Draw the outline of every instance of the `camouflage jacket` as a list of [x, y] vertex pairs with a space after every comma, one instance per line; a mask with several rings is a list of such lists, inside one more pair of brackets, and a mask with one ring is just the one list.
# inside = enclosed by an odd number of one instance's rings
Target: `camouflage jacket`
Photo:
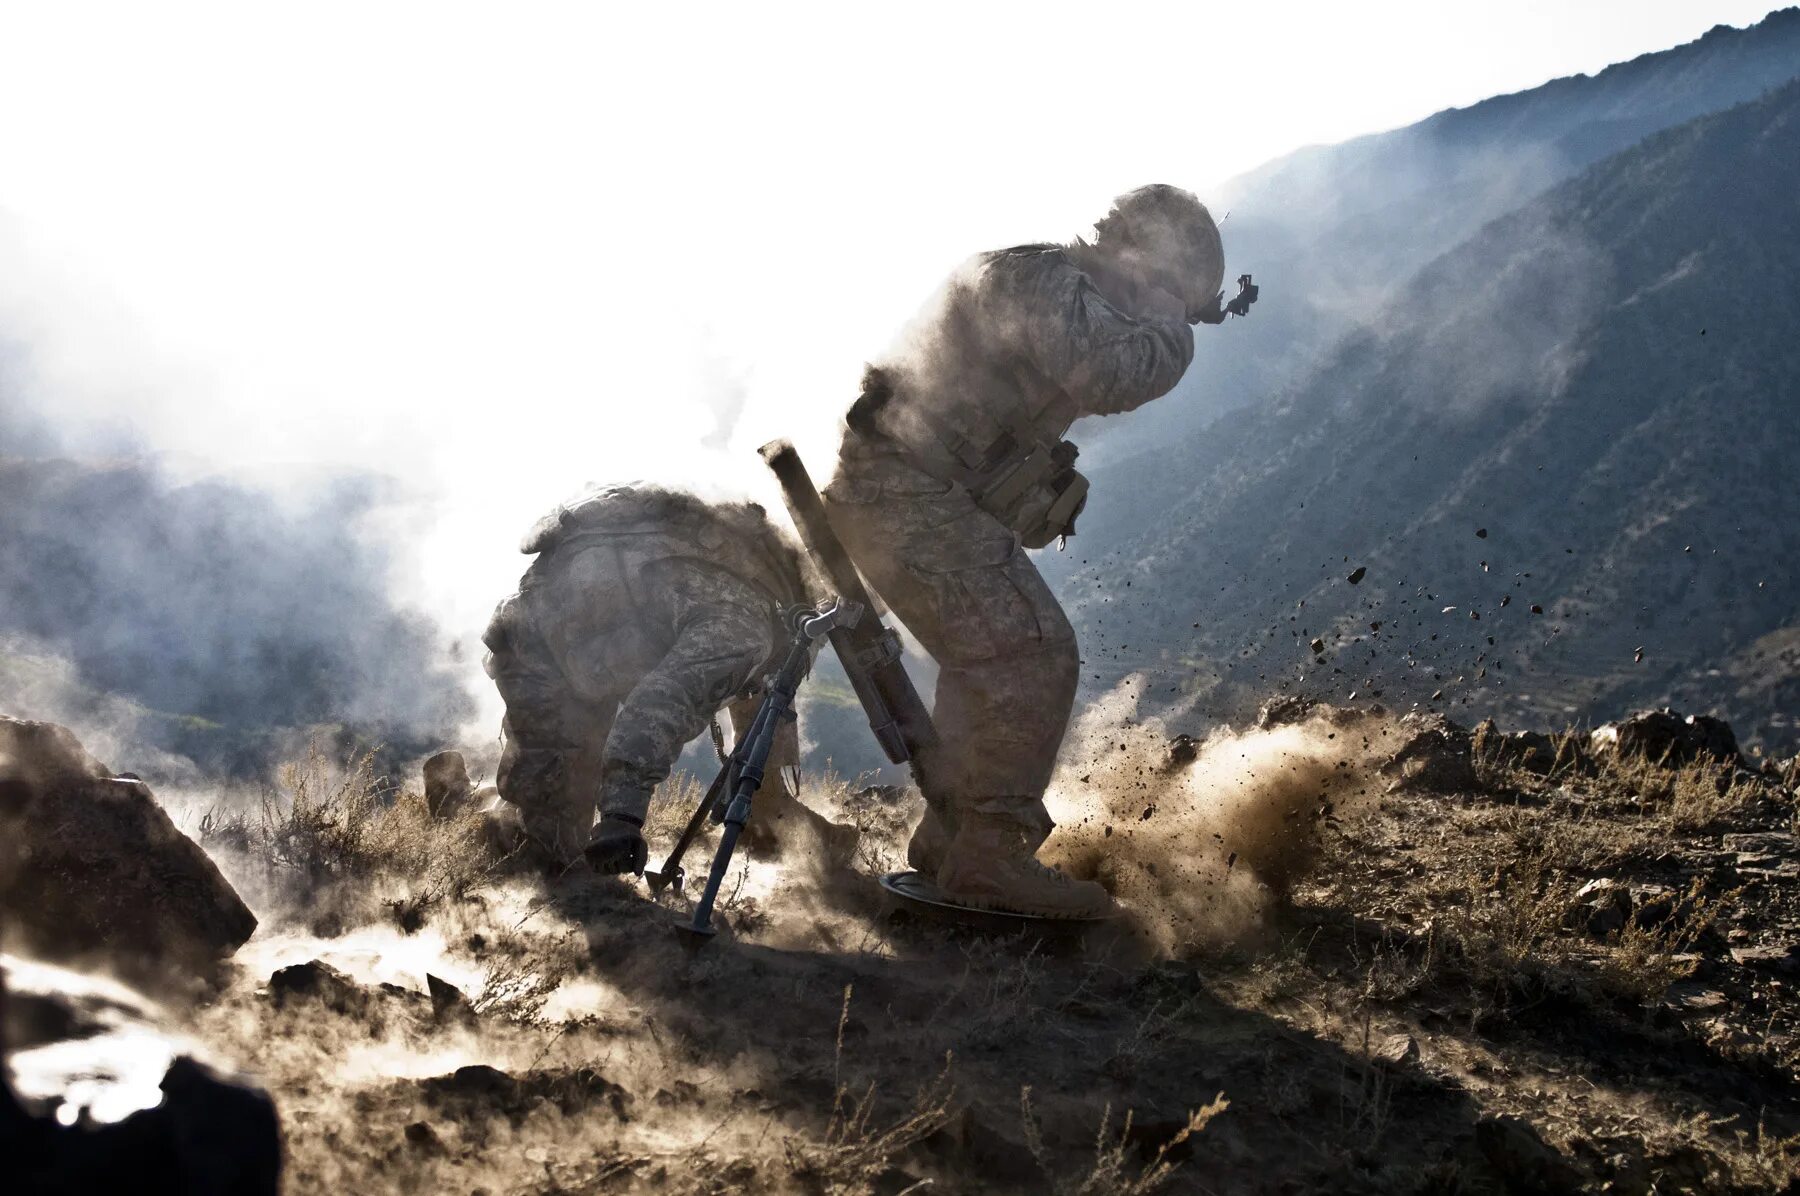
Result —
[[539, 562], [586, 545], [603, 545], [620, 553], [627, 576], [637, 576], [645, 566], [658, 561], [686, 559], [724, 570], [755, 587], [777, 609], [806, 601], [804, 566], [799, 554], [770, 523], [762, 507], [753, 503], [709, 504], [692, 495], [658, 487], [630, 484], [601, 489], [571, 504], [562, 505], [534, 525], [521, 544], [521, 553], [539, 554]]
[[1171, 390], [1190, 364], [1194, 350], [1192, 330], [1183, 320], [1138, 319], [1111, 304], [1062, 247], [1034, 244], [982, 254], [960, 267], [891, 353], [871, 366], [871, 379], [886, 392], [876, 404], [858, 403], [868, 419], [853, 418], [840, 455], [840, 477], [853, 485], [859, 477], [870, 481], [910, 468], [946, 481], [958, 480], [958, 469], [978, 469], [1000, 444], [1032, 440], [1047, 449], [1059, 443], [1077, 417], [1129, 411]]

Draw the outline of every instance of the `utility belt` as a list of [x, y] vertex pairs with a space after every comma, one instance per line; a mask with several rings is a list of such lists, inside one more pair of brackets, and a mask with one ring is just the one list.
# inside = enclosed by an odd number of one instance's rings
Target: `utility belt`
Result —
[[[910, 464], [938, 480], [964, 487], [977, 506], [1019, 535], [1025, 548], [1042, 548], [1054, 540], [1074, 534], [1076, 520], [1085, 505], [1090, 482], [1073, 467], [1080, 450], [1067, 439], [1048, 444], [1022, 419], [986, 445], [978, 445], [932, 420], [924, 412], [908, 412], [909, 418], [918, 418], [937, 442], [924, 450], [900, 445]], [[865, 374], [862, 392], [847, 414], [846, 424], [860, 435], [894, 441], [879, 427], [876, 416], [893, 396], [891, 383], [883, 371], [871, 368]]]

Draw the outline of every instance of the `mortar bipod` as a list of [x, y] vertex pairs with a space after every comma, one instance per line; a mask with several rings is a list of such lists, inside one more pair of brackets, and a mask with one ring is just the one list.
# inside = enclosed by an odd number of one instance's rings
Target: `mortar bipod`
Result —
[[701, 799], [661, 870], [644, 873], [654, 895], [672, 884], [679, 889], [686, 876], [680, 862], [712, 810], [724, 805], [723, 830], [705, 888], [695, 906], [692, 922], [677, 929], [689, 943], [701, 943], [715, 933], [711, 923], [712, 910], [739, 837], [750, 816], [751, 803], [762, 782], [767, 761], [782, 723], [794, 719], [794, 702], [798, 687], [811, 667], [814, 645], [835, 629], [854, 626], [863, 611], [859, 604], [838, 599], [820, 608], [797, 608], [788, 615], [793, 634], [785, 660], [766, 689], [755, 715]]

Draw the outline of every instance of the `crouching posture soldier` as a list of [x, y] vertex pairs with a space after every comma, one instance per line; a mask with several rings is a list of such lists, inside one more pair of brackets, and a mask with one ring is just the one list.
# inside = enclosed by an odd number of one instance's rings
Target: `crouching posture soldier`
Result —
[[[501, 796], [518, 809], [528, 840], [551, 868], [567, 865], [585, 850], [595, 869], [608, 872], [641, 871], [647, 854], [642, 829], [652, 791], [669, 773], [680, 752], [727, 705], [740, 731], [756, 713], [755, 687], [789, 644], [780, 610], [805, 599], [801, 558], [755, 504], [709, 505], [686, 493], [628, 485], [599, 492], [547, 515], [526, 537], [521, 551], [537, 555], [514, 594], [499, 605], [484, 636], [487, 669], [505, 702], [504, 745], [496, 780]], [[801, 806], [779, 781], [781, 766], [797, 763], [797, 735], [790, 722], [778, 738], [748, 837], [751, 846], [773, 847], [775, 830], [800, 829], [840, 859], [854, 843], [854, 829], [835, 826]]]
[[940, 666], [933, 716], [941, 741], [921, 775], [930, 809], [908, 848], [912, 866], [931, 873], [951, 897], [972, 905], [1052, 916], [1085, 916], [1105, 911], [1110, 899], [1099, 885], [1066, 877], [1033, 858], [1053, 826], [1041, 800], [1074, 702], [1079, 664], [1072, 626], [1025, 552], [1071, 533], [1088, 485], [1073, 466], [1077, 451], [1063, 438], [1077, 417], [1128, 411], [1171, 390], [1195, 353], [1190, 323], [1219, 323], [1223, 259], [1218, 227], [1194, 195], [1169, 186], [1149, 186], [1120, 197], [1090, 243], [1028, 246], [981, 254], [956, 273], [890, 356], [871, 367], [849, 415], [836, 473], [823, 494], [834, 526], [874, 587]]

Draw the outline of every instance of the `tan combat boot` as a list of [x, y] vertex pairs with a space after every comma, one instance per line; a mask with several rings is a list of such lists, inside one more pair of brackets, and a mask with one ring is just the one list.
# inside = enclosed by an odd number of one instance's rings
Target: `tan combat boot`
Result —
[[1099, 883], [1077, 880], [1037, 861], [1027, 846], [1027, 833], [1013, 821], [986, 815], [965, 815], [937, 874], [937, 884], [951, 901], [980, 909], [1055, 918], [1081, 919], [1103, 916], [1113, 908], [1111, 898]]
[[942, 819], [928, 806], [925, 814], [910, 838], [907, 849], [908, 866], [928, 877], [935, 877], [944, 862], [950, 843], [950, 835]]

